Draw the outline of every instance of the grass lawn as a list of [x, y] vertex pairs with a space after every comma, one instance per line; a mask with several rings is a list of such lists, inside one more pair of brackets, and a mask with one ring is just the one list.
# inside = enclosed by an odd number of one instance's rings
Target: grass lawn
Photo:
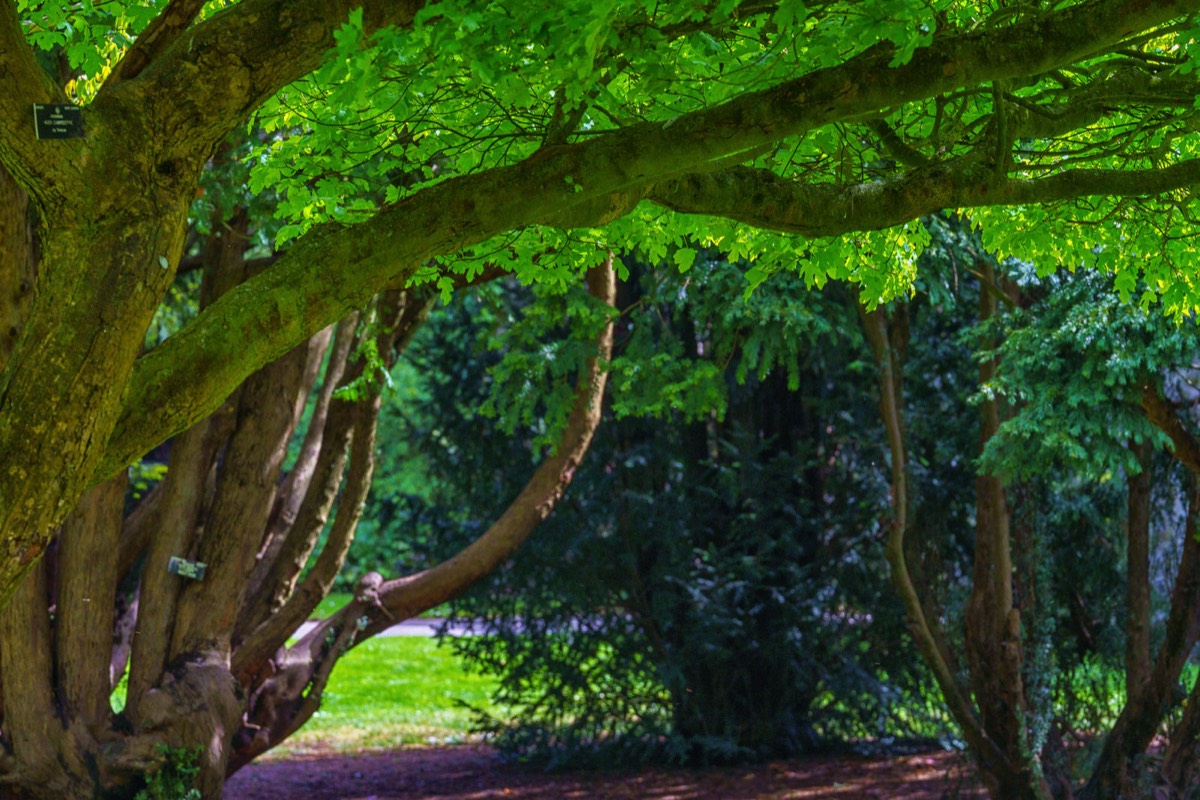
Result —
[[311, 616], [312, 619], [322, 620], [328, 617], [348, 602], [353, 596], [349, 593], [332, 593], [324, 597]]
[[377, 637], [355, 648], [337, 662], [319, 711], [299, 732], [269, 754], [278, 757], [333, 750], [380, 750], [403, 746], [451, 743], [468, 740], [471, 715], [457, 700], [494, 710], [489, 698], [496, 682], [494, 678], [466, 673], [448, 648], [439, 648], [434, 639], [421, 637]]
[[[350, 593], [331, 593], [324, 598], [314, 611], [311, 618], [319, 620], [327, 618], [344, 605], [353, 597]], [[449, 610], [447, 606], [438, 606], [419, 616], [422, 617], [441, 617], [446, 615]]]

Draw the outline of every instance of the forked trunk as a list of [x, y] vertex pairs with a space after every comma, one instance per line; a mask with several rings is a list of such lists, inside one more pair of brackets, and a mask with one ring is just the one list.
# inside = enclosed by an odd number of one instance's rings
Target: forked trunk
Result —
[[[1008, 511], [1002, 485], [996, 477], [980, 476], [976, 481], [975, 564], [965, 622], [966, 660], [970, 668], [970, 684], [964, 686], [949, 667], [954, 661], [937, 626], [938, 614], [928, 613], [932, 600], [919, 594], [907, 564], [905, 540], [911, 520], [903, 403], [903, 359], [908, 337], [907, 309], [900, 305], [890, 317], [882, 307], [869, 311], [860, 306], [860, 319], [878, 369], [881, 413], [891, 458], [893, 518], [885, 549], [895, 586], [905, 606], [909, 629], [945, 698], [952, 716], [960, 727], [991, 796], [997, 800], [1049, 800], [1051, 792], [1031, 752], [1028, 734], [1024, 722], [1025, 703], [1022, 673], [1023, 662], [1020, 617], [1012, 602], [1013, 575]], [[999, 408], [994, 399], [981, 405], [980, 440], [982, 447], [999, 427]], [[986, 319], [996, 313], [995, 299], [985, 286], [981, 291], [981, 318]], [[981, 382], [992, 377], [994, 362], [981, 365]], [[983, 279], [994, 283], [995, 276], [989, 264], [982, 265]]]
[[[218, 413], [172, 440], [166, 478], [125, 516], [125, 474], [90, 489], [0, 616], [0, 680], [5, 754], [0, 755], [0, 780], [12, 796], [38, 799], [131, 798], [150, 781], [219, 799], [226, 776], [298, 729], [316, 710], [335, 662], [350, 648], [391, 624], [455, 596], [510, 555], [550, 511], [569, 482], [599, 421], [605, 362], [612, 348], [611, 324], [599, 335], [597, 355], [581, 375], [575, 406], [557, 449], [492, 528], [457, 557], [424, 573], [388, 582], [367, 575], [351, 603], [293, 646], [286, 643], [329, 590], [345, 558], [370, 483], [380, 384], [355, 354], [369, 335], [388, 364], [426, 316], [431, 301], [427, 292], [394, 292], [334, 331], [324, 332], [249, 379]], [[208, 244], [203, 296], [208, 301], [242, 279], [244, 229], [233, 225]], [[288, 443], [301, 423], [305, 399], [313, 392], [319, 394], [299, 458], [286, 477], [282, 470]], [[613, 303], [612, 261], [589, 275], [589, 287], [599, 302]], [[108, 698], [121, 675], [129, 676], [123, 711], [114, 714]], [[202, 578], [181, 575], [178, 559], [206, 564]], [[353, 387], [353, 398], [334, 394], [337, 385]]]

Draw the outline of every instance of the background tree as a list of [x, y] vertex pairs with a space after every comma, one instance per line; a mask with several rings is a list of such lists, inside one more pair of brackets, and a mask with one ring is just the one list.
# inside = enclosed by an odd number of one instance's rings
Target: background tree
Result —
[[[928, 601], [928, 580], [915, 581], [905, 539], [919, 524], [909, 509], [922, 490], [911, 478], [905, 375], [928, 381], [930, 372], [905, 370], [908, 324], [903, 305], [862, 313], [879, 372], [880, 410], [887, 427], [893, 475], [894, 520], [887, 550], [894, 581], [906, 605], [910, 628], [995, 797], [1047, 797], [1068, 792], [1082, 771], [1085, 797], [1111, 798], [1150, 790], [1138, 781], [1174, 781], [1146, 766], [1146, 751], [1156, 733], [1163, 734], [1182, 668], [1196, 641], [1189, 621], [1195, 612], [1192, 546], [1195, 523], [1191, 483], [1157, 462], [1154, 450], [1170, 440], [1175, 458], [1186, 466], [1187, 426], [1160, 394], [1195, 357], [1195, 331], [1121, 302], [1103, 281], [1037, 279], [1029, 265], [1009, 261], [1001, 269], [967, 237], [959, 239], [957, 258], [980, 278], [979, 443], [984, 458], [975, 482], [973, 565], [960, 636], [947, 635], [945, 609]], [[1067, 743], [1082, 727], [1064, 696], [1097, 662], [1124, 666], [1125, 701], [1119, 716], [1103, 716], [1092, 763], [1070, 763]], [[1115, 555], [1088, 560], [1088, 575], [1077, 571], [1078, 554], [1113, 548], [1115, 541], [1126, 548], [1121, 571], [1111, 568]], [[1124, 608], [1111, 605], [1112, 586], [1119, 578], [1127, 583]], [[1190, 748], [1190, 731], [1182, 727], [1171, 732], [1172, 748]], [[1179, 572], [1163, 576], [1163, 564], [1175, 560]], [[1152, 491], [1151, 471], [1161, 476]]]
[[[937, 733], [937, 721], [891, 719], [883, 708], [921, 680], [873, 552], [886, 482], [875, 467], [874, 407], [853, 309], [840, 287], [809, 295], [794, 277], [765, 284], [745, 305], [725, 303], [742, 279], [736, 266], [702, 253], [686, 276], [665, 274], [627, 258], [637, 282], [625, 285], [609, 408], [620, 410], [603, 426], [569, 499], [546, 524], [536, 548], [500, 570], [455, 605], [454, 627], [465, 625], [484, 635], [450, 640], [469, 662], [503, 677], [497, 700], [515, 711], [517, 727], [492, 719], [504, 749], [555, 763], [651, 759], [716, 760], [781, 755], [814, 748], [818, 741]], [[541, 329], [561, 318], [554, 304], [528, 305], [512, 290], [457, 304], [414, 343], [416, 398], [395, 411], [393, 432], [417, 451], [392, 470], [416, 470], [422, 495], [377, 492], [379, 541], [423, 539], [424, 547], [406, 557], [424, 558], [456, 543], [513, 484], [510, 465], [526, 461], [537, 432], [514, 413], [496, 419], [459, 410], [506, 406], [514, 395], [549, 396], [530, 365], [546, 356]], [[503, 329], [503, 351], [481, 351]]]
[[[611, 405], [627, 414], [648, 399], [662, 409], [727, 402], [721, 422], [704, 414], [692, 425], [674, 411], [669, 428], [626, 418], [608, 422], [572, 501], [550, 522], [541, 547], [495, 575], [457, 609], [487, 637], [453, 641], [474, 663], [503, 677], [500, 697], [517, 708], [518, 727], [491, 720], [504, 745], [523, 755], [562, 760], [636, 760], [664, 754], [646, 746], [646, 739], [668, 744], [671, 757], [731, 757], [832, 740], [903, 733], [902, 719], [872, 727], [872, 715], [887, 696], [891, 708], [922, 709], [921, 671], [896, 643], [901, 620], [888, 621], [875, 522], [888, 516], [878, 450], [884, 442], [859, 358], [866, 358], [836, 288], [807, 297], [780, 277], [733, 310], [718, 302], [730, 265], [701, 257], [686, 277], [646, 273], [640, 290], [626, 294]], [[934, 245], [922, 256], [920, 294], [888, 309], [888, 344], [906, 381], [900, 426], [907, 511], [902, 542], [891, 541], [893, 565], [918, 610], [908, 623], [935, 645], [954, 682], [946, 697], [986, 698], [1002, 690], [1024, 709], [1018, 725], [968, 699], [967, 735], [1009, 759], [981, 764], [998, 795], [1060, 793], [1086, 776], [1136, 792], [1159, 780], [1182, 792], [1184, 778], [1159, 771], [1128, 727], [1161, 733], [1183, 754], [1191, 735], [1168, 710], [1179, 699], [1180, 657], [1192, 647], [1177, 618], [1195, 605], [1172, 594], [1182, 564], [1188, 480], [1150, 443], [1159, 441], [1140, 406], [1146, 376], [1168, 375], [1168, 393], [1179, 393], [1196, 350], [1195, 332], [1122, 302], [1101, 280], [1037, 278], [1032, 266], [1011, 260], [989, 285], [987, 258], [972, 230], [954, 220], [930, 219]], [[481, 408], [500, 387], [461, 379], [437, 382], [423, 402], [407, 405], [398, 429], [420, 446], [429, 484], [446, 488], [403, 503], [381, 496], [396, 530], [422, 528], [429, 543], [451, 541], [508, 481], [504, 465], [524, 460], [529, 437], [498, 438], [489, 419], [448, 416], [443, 409]], [[513, 331], [528, 324], [503, 304], [439, 320], [440, 331], [416, 349], [421, 364], [450, 363], [455, 376], [479, 372], [462, 341], [503, 328], [508, 346], [520, 347]], [[986, 639], [978, 630], [994, 623], [993, 574], [1007, 569], [1019, 624], [1009, 639]], [[738, 703], [780, 676], [791, 682], [765, 715]], [[779, 371], [760, 378], [749, 360], [758, 339], [777, 348]], [[1004, 286], [1021, 299], [977, 324], [980, 303], [997, 300]], [[471, 447], [440, 445], [438, 434], [466, 424]], [[805, 451], [820, 453], [813, 493], [805, 491]], [[1016, 659], [1011, 671], [993, 669], [997, 641]], [[997, 555], [996, 519], [1006, 520], [1006, 567]], [[985, 413], [983, 479], [976, 476], [981, 407]], [[1004, 516], [977, 510], [999, 488]], [[1155, 683], [1159, 699], [1139, 700], [1135, 688]], [[977, 359], [1000, 369], [981, 384]], [[784, 365], [797, 371], [796, 392], [787, 391]], [[773, 665], [762, 674], [753, 667], [760, 651]], [[499, 368], [492, 374], [527, 376], [528, 370]], [[713, 388], [713, 365], [729, 365]], [[558, 316], [530, 306], [543, 323]], [[788, 573], [776, 584], [769, 563]], [[807, 678], [787, 677], [794, 662]], [[639, 380], [654, 388], [639, 399]]]

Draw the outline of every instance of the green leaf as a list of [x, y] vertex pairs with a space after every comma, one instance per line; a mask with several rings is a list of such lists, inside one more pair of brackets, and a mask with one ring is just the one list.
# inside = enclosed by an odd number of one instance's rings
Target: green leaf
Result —
[[685, 273], [690, 270], [697, 256], [697, 252], [694, 248], [684, 247], [676, 250], [673, 257], [674, 262], [681, 273]]

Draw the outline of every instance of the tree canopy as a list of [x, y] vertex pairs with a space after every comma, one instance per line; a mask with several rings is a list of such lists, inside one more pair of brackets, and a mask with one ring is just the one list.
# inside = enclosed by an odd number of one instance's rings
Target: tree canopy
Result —
[[[855, 280], [871, 302], [906, 291], [926, 234], [913, 220], [940, 209], [970, 209], [992, 249], [1032, 257], [1041, 267], [1097, 265], [1116, 270], [1118, 290], [1129, 293], [1141, 284], [1176, 314], [1194, 307], [1192, 185], [1200, 175], [1195, 149], [1194, 3], [1121, 0], [1018, 4], [943, 2], [730, 2], [523, 4], [248, 0], [244, 2], [77, 3], [8, 1], [0, 9], [0, 162], [28, 197], [39, 249], [32, 292], [8, 266], [10, 353], [0, 377], [0, 521], [9, 557], [8, 582], [35, 556], [81, 491], [210, 413], [251, 373], [386, 288], [494, 267], [549, 282], [603, 259], [605, 251], [640, 249], [688, 268], [699, 243], [750, 261], [750, 285], [781, 269], [797, 269], [814, 285], [831, 278]], [[143, 333], [185, 254], [185, 234], [206, 165], [227, 139], [248, 127], [247, 186], [278, 195], [277, 261], [222, 297], [161, 346], [142, 353]], [[34, 136], [33, 103], [82, 104], [83, 138], [41, 141]], [[219, 220], [221, 196], [202, 197]]]

